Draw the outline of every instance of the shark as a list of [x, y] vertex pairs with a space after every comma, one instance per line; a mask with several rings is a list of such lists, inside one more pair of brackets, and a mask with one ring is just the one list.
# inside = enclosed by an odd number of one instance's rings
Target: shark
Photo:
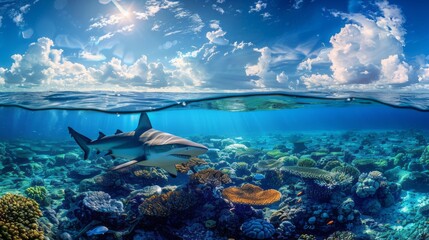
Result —
[[167, 171], [173, 177], [177, 176], [176, 164], [187, 162], [191, 158], [205, 153], [209, 150], [206, 146], [172, 134], [153, 129], [149, 118], [146, 112], [141, 112], [138, 125], [134, 131], [124, 132], [118, 129], [114, 135], [108, 136], [99, 131], [99, 138], [92, 140], [79, 133], [72, 128], [68, 127], [69, 132], [72, 137], [84, 152], [84, 159], [87, 160], [91, 151], [96, 150], [97, 154], [104, 152], [113, 158], [122, 158], [131, 160], [127, 162], [114, 167], [109, 170], [114, 171], [124, 169], [136, 165], [155, 167], [159, 167]]

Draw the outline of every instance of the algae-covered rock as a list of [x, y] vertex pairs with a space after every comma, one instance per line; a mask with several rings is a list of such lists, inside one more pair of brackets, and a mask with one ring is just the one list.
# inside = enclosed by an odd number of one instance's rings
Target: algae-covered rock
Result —
[[356, 159], [352, 161], [352, 164], [362, 172], [368, 172], [376, 170], [379, 171], [384, 171], [388, 166], [388, 161], [385, 159], [361, 158], [363, 159]]

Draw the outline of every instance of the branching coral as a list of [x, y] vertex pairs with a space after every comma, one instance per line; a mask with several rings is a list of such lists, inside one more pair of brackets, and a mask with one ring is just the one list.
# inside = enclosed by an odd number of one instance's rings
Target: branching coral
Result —
[[194, 194], [182, 191], [172, 191], [164, 194], [159, 195], [155, 195], [145, 200], [139, 207], [139, 212], [144, 215], [150, 216], [165, 217], [169, 216], [173, 213], [177, 213], [177, 212], [186, 210], [188, 209], [197, 203], [196, 198]]
[[250, 184], [245, 184], [240, 187], [231, 187], [224, 189], [222, 193], [223, 197], [234, 203], [239, 204], [254, 205], [259, 206], [263, 206], [272, 204], [280, 200], [282, 194], [278, 191], [273, 189], [264, 190], [257, 186]]
[[221, 171], [213, 169], [206, 169], [191, 175], [189, 182], [192, 185], [204, 184], [215, 187], [220, 186], [220, 185], [230, 183], [231, 181], [230, 177], [226, 174]]
[[37, 221], [42, 215], [42, 214], [36, 201], [19, 195], [11, 194], [7, 194], [0, 198], [0, 239], [8, 240], [23, 239], [40, 240], [44, 239], [43, 231], [40, 230]]

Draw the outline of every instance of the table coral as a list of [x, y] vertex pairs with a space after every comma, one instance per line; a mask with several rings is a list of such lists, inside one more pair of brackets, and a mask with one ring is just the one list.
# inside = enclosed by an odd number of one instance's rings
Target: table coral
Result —
[[264, 190], [261, 188], [252, 184], [245, 184], [240, 187], [231, 187], [224, 189], [222, 193], [223, 197], [234, 203], [239, 204], [243, 204], [261, 206], [269, 205], [274, 203], [280, 200], [282, 194], [278, 191], [273, 189]]
[[22, 196], [9, 193], [0, 198], [0, 239], [8, 240], [17, 239], [23, 239], [40, 240], [44, 239], [44, 234], [41, 230], [36, 220], [41, 217], [42, 213], [39, 208], [39, 206], [36, 201]]

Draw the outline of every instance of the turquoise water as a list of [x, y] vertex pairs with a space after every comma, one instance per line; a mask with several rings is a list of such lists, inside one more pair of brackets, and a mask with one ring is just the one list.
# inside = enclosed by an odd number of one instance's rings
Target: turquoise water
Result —
[[[33, 93], [21, 94], [3, 93], [1, 97], [0, 118], [0, 197], [8, 192], [34, 199], [43, 213], [35, 221], [39, 233], [50, 239], [312, 239], [411, 239], [424, 239], [428, 236], [429, 182], [429, 115], [425, 101], [403, 95], [377, 100], [333, 94], [312, 94], [317, 97], [281, 94], [239, 95], [106, 93], [99, 95], [87, 93]], [[209, 151], [199, 156], [206, 163], [189, 169], [175, 178], [159, 167], [134, 167], [118, 172], [108, 171], [112, 167], [130, 160], [93, 149], [88, 160], [83, 160], [83, 151], [70, 135], [67, 128], [71, 127], [94, 141], [100, 134], [114, 135], [117, 129], [127, 132], [136, 130], [141, 110], [146, 110], [153, 128], [205, 145]], [[242, 204], [244, 196], [231, 197], [227, 194], [231, 187], [240, 187], [244, 184], [251, 184], [274, 192], [250, 193], [253, 203]], [[269, 204], [258, 203], [275, 192], [282, 197]], [[29, 231], [25, 224], [8, 219], [23, 231]], [[9, 239], [5, 229], [0, 238]], [[218, 180], [224, 174], [228, 181]], [[36, 188], [40, 192], [31, 194]]]

